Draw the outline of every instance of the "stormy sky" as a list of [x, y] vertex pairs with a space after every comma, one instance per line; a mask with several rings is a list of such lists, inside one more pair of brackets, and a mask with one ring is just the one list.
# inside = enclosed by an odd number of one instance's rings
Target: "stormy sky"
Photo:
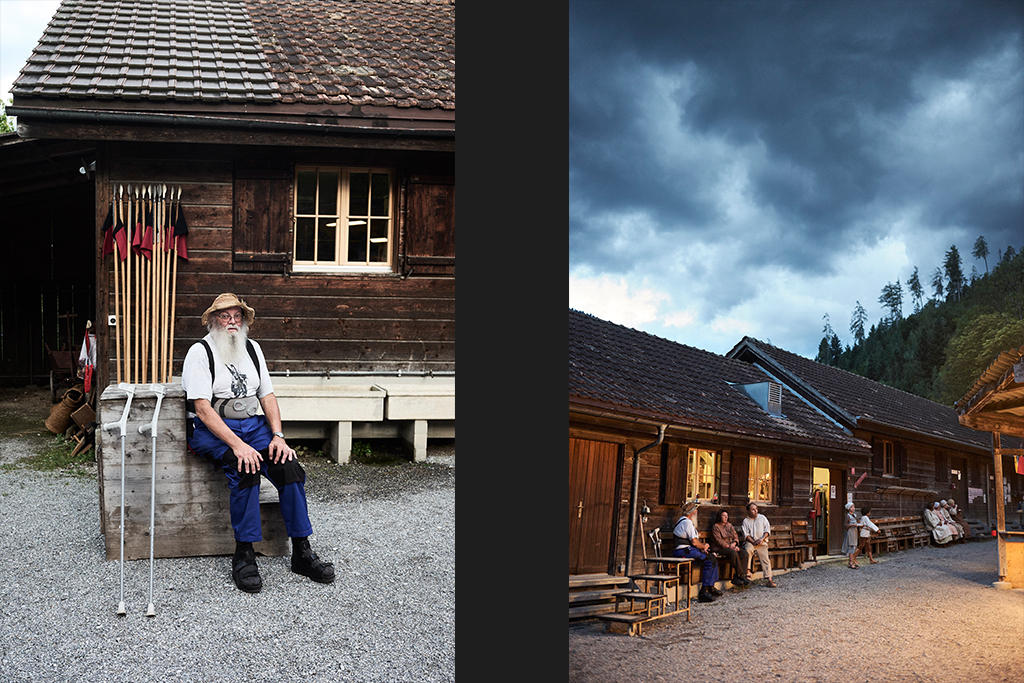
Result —
[[[851, 343], [850, 318], [857, 301], [866, 307], [869, 327], [884, 315], [878, 298], [886, 282], [906, 283], [916, 265], [928, 297], [932, 275], [952, 244], [960, 250], [965, 274], [987, 267], [970, 253], [979, 234], [989, 243], [988, 268], [1008, 245], [1024, 248], [1024, 4], [1017, 1], [902, 0], [785, 2], [702, 1], [573, 2], [570, 6], [570, 274], [570, 307], [689, 345], [724, 354], [746, 334], [809, 357], [815, 356], [826, 312], [844, 344]], [[904, 293], [904, 316], [914, 310], [911, 295]]]

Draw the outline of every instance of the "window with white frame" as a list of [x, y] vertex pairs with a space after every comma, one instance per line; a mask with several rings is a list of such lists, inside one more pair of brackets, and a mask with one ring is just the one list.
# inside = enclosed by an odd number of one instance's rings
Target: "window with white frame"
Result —
[[297, 270], [308, 269], [388, 270], [392, 261], [394, 222], [393, 175], [388, 169], [350, 168], [331, 166], [296, 166], [294, 216], [295, 220], [294, 261]]
[[717, 495], [716, 487], [719, 463], [719, 454], [714, 451], [699, 449], [689, 449], [688, 460], [686, 495], [686, 500], [713, 500]]
[[749, 458], [748, 473], [748, 499], [755, 502], [768, 503], [773, 502], [773, 482], [772, 459], [768, 457], [751, 454]]

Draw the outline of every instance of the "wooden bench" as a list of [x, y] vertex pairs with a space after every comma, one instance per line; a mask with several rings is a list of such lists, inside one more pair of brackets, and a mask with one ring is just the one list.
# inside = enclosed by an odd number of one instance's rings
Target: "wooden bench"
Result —
[[807, 559], [811, 561], [817, 561], [817, 549], [818, 543], [809, 539], [809, 526], [807, 520], [794, 520], [792, 523], [794, 545], [805, 547]]
[[[793, 538], [791, 527], [786, 523], [773, 527], [769, 539], [769, 559], [774, 569], [800, 568], [811, 550], [805, 545], [796, 544]], [[671, 526], [653, 529], [649, 534], [657, 553], [666, 557], [673, 557], [676, 543]], [[719, 579], [723, 581], [731, 580], [734, 576], [733, 566], [727, 557], [711, 551], [713, 555], [718, 561]], [[691, 574], [691, 585], [698, 585], [701, 580], [701, 565], [694, 562]], [[764, 570], [757, 555], [753, 554], [750, 567], [752, 573]], [[708, 532], [700, 531], [700, 540], [708, 542]], [[743, 544], [741, 530], [737, 527], [737, 535]]]
[[772, 525], [769, 540], [769, 559], [774, 562], [772, 558], [773, 552], [781, 558], [782, 564], [781, 568], [797, 568], [801, 567], [805, 557], [809, 557], [809, 552], [805, 547], [796, 545], [791, 526], [787, 524]]

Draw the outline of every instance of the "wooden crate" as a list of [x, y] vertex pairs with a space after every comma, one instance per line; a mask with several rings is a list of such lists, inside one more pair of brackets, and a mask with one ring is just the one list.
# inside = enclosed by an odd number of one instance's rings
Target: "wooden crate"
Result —
[[[233, 554], [235, 545], [229, 510], [229, 494], [224, 475], [203, 459], [189, 453], [186, 444], [185, 394], [180, 384], [166, 384], [157, 429], [154, 555], [158, 557], [181, 557]], [[137, 385], [130, 409], [125, 442], [125, 559], [149, 558], [149, 539], [152, 455], [151, 435], [139, 433], [139, 426], [151, 423], [157, 396], [145, 385]], [[121, 457], [119, 428], [103, 429], [104, 423], [117, 422], [121, 417], [127, 393], [112, 384], [103, 391], [98, 401], [98, 424], [96, 438], [100, 499], [101, 529], [104, 534], [107, 559], [118, 559], [120, 555]], [[253, 544], [258, 553], [276, 556], [289, 554], [290, 546], [273, 485], [264, 479], [261, 483], [261, 521], [264, 541]]]

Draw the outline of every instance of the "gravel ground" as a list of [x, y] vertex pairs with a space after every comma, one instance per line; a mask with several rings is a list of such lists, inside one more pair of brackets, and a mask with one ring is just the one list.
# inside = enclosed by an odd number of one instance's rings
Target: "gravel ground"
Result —
[[741, 591], [729, 590], [713, 604], [693, 603], [692, 621], [673, 616], [644, 626], [642, 638], [605, 632], [603, 622], [569, 623], [569, 681], [777, 680], [782, 681], [1021, 681], [1024, 663], [1024, 588], [1009, 591], [992, 588], [998, 562], [994, 539], [941, 548], [925, 548], [881, 555], [877, 566], [862, 562], [860, 570], [849, 570], [844, 562], [825, 564], [777, 577], [778, 589], [756, 585]]
[[[428, 447], [428, 462], [378, 466], [352, 464], [339, 467], [325, 458], [304, 459], [315, 551], [335, 564], [338, 579], [324, 586], [290, 572], [288, 557], [259, 557], [264, 590], [254, 596], [236, 590], [230, 576], [230, 557], [157, 559], [154, 572], [155, 619], [145, 617], [149, 586], [149, 559], [125, 563], [126, 617], [117, 617], [119, 563], [105, 560], [94, 465], [82, 471], [40, 472], [17, 462], [52, 437], [8, 430], [0, 439], [0, 515], [7, 524], [0, 543], [0, 676], [5, 681], [50, 681], [251, 680], [454, 681], [455, 577], [454, 520], [454, 441]], [[10, 391], [0, 395], [0, 423], [22, 419], [13, 413]]]

